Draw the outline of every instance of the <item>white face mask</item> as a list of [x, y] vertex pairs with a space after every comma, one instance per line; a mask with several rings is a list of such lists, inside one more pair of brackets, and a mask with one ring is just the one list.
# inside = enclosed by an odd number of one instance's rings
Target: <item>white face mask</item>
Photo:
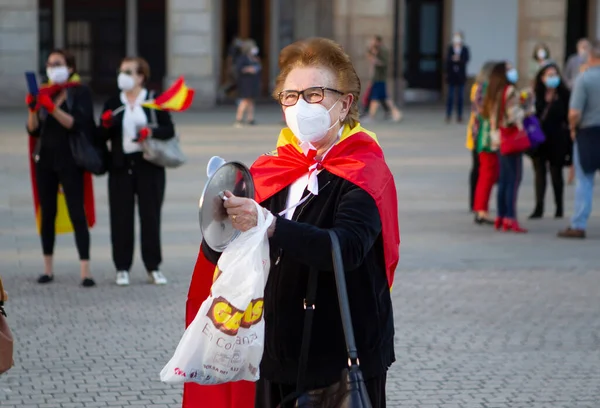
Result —
[[546, 53], [545, 49], [538, 49], [536, 53], [537, 57], [537, 58], [542, 60], [546, 58], [547, 57], [547, 53]]
[[453, 38], [453, 42], [455, 45], [459, 45], [462, 44], [462, 40], [461, 36], [457, 35], [456, 34]]
[[135, 86], [135, 79], [130, 75], [123, 73], [119, 73], [117, 80], [119, 89], [126, 92], [132, 90]]
[[67, 66], [59, 66], [57, 67], [48, 67], [46, 71], [47, 76], [50, 82], [57, 84], [62, 84], [68, 81], [70, 75]]
[[335, 102], [329, 110], [319, 103], [310, 104], [300, 98], [294, 106], [287, 107], [285, 110], [285, 116], [287, 125], [301, 142], [317, 142], [321, 140], [326, 136], [328, 131], [334, 127], [339, 122], [339, 118], [332, 125], [329, 113], [339, 100]]
[[252, 49], [250, 51], [251, 55], [255, 56], [258, 55], [259, 51], [258, 47], [252, 47]]

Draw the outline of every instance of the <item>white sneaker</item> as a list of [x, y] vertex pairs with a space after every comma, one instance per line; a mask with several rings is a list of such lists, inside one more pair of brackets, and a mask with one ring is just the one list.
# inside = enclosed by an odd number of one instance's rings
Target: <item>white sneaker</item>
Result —
[[161, 272], [157, 270], [158, 271], [153, 271], [149, 273], [149, 282], [156, 285], [163, 285], [167, 284], [167, 280], [165, 276]]
[[129, 275], [128, 271], [118, 271], [117, 274], [116, 280], [116, 284], [119, 286], [127, 286], [130, 284]]

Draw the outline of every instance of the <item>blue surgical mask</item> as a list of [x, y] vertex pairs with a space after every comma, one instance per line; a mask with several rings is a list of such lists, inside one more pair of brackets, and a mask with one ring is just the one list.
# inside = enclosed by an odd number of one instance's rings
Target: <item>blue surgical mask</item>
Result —
[[519, 79], [518, 72], [515, 68], [511, 68], [511, 69], [507, 71], [506, 76], [507, 80], [512, 83], [516, 83], [518, 80]]
[[554, 75], [556, 76], [551, 76], [546, 78], [544, 81], [546, 87], [551, 88], [557, 88], [559, 85], [561, 81], [561, 80], [560, 76]]

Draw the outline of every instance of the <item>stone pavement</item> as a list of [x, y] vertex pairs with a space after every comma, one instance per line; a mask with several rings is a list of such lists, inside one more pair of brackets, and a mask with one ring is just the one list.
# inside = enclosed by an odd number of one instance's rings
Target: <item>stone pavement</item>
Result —
[[[464, 148], [464, 126], [442, 124], [443, 112], [411, 107], [400, 125], [385, 123], [370, 126], [378, 133], [397, 181], [402, 240], [401, 257], [393, 293], [395, 307], [397, 360], [389, 372], [388, 401], [390, 407], [483, 408], [600, 407], [600, 308], [598, 251], [600, 239], [600, 210], [594, 212], [587, 241], [563, 241], [554, 237], [557, 230], [567, 225], [567, 221], [550, 219], [524, 223], [531, 231], [526, 235], [495, 233], [489, 228], [475, 226], [467, 209], [467, 186], [469, 155]], [[16, 367], [0, 378], [0, 408], [154, 407], [180, 407], [181, 388], [161, 384], [158, 373], [171, 356], [183, 331], [185, 298], [200, 238], [197, 217], [197, 201], [206, 179], [204, 166], [212, 155], [249, 162], [274, 146], [281, 116], [271, 107], [259, 107], [258, 126], [248, 130], [232, 129], [232, 108], [177, 115], [176, 120], [190, 164], [168, 173], [167, 196], [163, 214], [164, 268], [170, 283], [165, 287], [148, 286], [139, 260], [132, 271], [132, 286], [116, 288], [110, 254], [105, 176], [95, 180], [99, 224], [92, 230], [92, 266], [99, 287], [89, 290], [79, 288], [77, 256], [70, 234], [57, 239], [56, 282], [45, 287], [34, 282], [41, 269], [41, 249], [34, 225], [22, 112], [0, 113], [0, 271], [11, 297], [6, 309], [16, 338]], [[528, 161], [519, 205], [523, 219], [533, 207], [533, 189]], [[570, 214], [573, 201], [573, 186], [566, 189], [566, 214]], [[600, 203], [600, 192], [596, 190], [595, 201]]]

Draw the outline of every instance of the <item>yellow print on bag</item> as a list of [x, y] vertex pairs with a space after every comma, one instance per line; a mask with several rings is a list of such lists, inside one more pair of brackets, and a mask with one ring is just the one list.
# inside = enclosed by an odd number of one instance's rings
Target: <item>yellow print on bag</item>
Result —
[[263, 313], [264, 302], [263, 298], [254, 299], [250, 303], [248, 307], [245, 311], [240, 310], [231, 305], [224, 297], [217, 297], [213, 302], [207, 314], [217, 329], [225, 334], [233, 336], [237, 334], [240, 327], [244, 328], [248, 328], [256, 324], [261, 320]]

